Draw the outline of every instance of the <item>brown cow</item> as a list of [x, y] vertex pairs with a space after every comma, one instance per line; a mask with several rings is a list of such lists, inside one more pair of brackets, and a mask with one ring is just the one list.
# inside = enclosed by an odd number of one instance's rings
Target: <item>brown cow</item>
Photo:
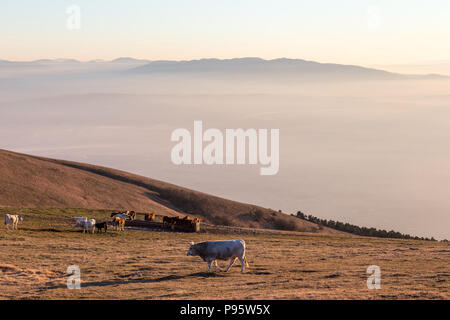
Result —
[[179, 217], [172, 217], [164, 216], [163, 219], [163, 227], [171, 227], [173, 230], [173, 227], [177, 222], [181, 220]]
[[192, 220], [183, 219], [179, 219], [174, 225], [174, 229], [181, 231], [190, 231], [194, 230]]
[[125, 219], [124, 218], [114, 217], [113, 222], [113, 224], [116, 228], [116, 230], [123, 231], [124, 231], [125, 221]]
[[145, 214], [145, 220], [148, 221], [154, 221], [155, 219], [155, 214], [153, 213], [149, 214]]
[[126, 214], [132, 219], [130, 220], [135, 220], [136, 218], [136, 212], [134, 211], [126, 211]]

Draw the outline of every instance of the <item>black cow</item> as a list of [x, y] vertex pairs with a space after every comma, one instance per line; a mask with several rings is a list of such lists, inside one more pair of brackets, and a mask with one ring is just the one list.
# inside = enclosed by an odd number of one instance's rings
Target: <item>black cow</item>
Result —
[[104, 229], [105, 234], [107, 231], [107, 223], [105, 222], [101, 222], [103, 223], [97, 223], [95, 224], [95, 228], [99, 230], [100, 233], [101, 229]]

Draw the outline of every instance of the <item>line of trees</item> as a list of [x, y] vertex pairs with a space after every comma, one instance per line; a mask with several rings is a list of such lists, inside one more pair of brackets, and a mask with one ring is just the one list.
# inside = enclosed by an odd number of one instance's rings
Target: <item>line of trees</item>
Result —
[[341, 231], [357, 235], [383, 238], [387, 238], [410, 239], [417, 240], [436, 241], [433, 237], [429, 238], [420, 237], [414, 236], [408, 234], [404, 234], [392, 230], [390, 231], [382, 230], [374, 228], [361, 227], [347, 223], [331, 220], [321, 219], [312, 215], [307, 215], [300, 211], [295, 214], [291, 214], [292, 216], [311, 222], [315, 223], [319, 225], [319, 227], [323, 227], [323, 226]]

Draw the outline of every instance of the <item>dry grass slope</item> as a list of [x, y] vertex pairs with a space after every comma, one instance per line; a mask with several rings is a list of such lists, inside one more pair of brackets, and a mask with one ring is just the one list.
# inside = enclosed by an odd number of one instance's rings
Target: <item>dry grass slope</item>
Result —
[[152, 212], [162, 215], [179, 215], [188, 214], [201, 217], [205, 221], [216, 224], [245, 227], [277, 229], [308, 232], [340, 234], [340, 232], [326, 228], [321, 229], [316, 224], [300, 220], [272, 210], [253, 205], [236, 202], [149, 178], [113, 169], [87, 164], [44, 158], [16, 153], [0, 149], [0, 206], [25, 207], [80, 208], [122, 210], [131, 209], [141, 212]]
[[[0, 209], [0, 216], [9, 211], [21, 212], [25, 216], [17, 231], [0, 231], [0, 299], [450, 299], [450, 267], [449, 260], [450, 248], [448, 243], [438, 242], [349, 237], [334, 235], [318, 235], [283, 232], [269, 232], [256, 235], [244, 234], [191, 234], [129, 230], [124, 232], [110, 231], [106, 234], [85, 234], [71, 230], [70, 216], [89, 216], [101, 220], [107, 218], [109, 211], [77, 209], [10, 209]], [[227, 273], [206, 274], [207, 266], [199, 257], [186, 257], [190, 241], [229, 239], [245, 239], [250, 267], [246, 273], [241, 274], [238, 263]], [[380, 265], [382, 282], [380, 290], [368, 290], [366, 285], [368, 265]], [[67, 290], [67, 266], [74, 264], [81, 268], [81, 290]]]

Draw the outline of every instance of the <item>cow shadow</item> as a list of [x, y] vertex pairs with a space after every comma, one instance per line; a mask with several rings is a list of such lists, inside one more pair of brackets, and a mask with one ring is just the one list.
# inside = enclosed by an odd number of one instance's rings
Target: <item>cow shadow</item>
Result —
[[19, 228], [19, 230], [29, 232], [53, 232], [58, 233], [65, 232], [65, 230], [61, 230], [54, 228], [29, 228], [25, 227], [23, 228]]
[[[143, 278], [137, 279], [131, 279], [125, 280], [119, 279], [98, 281], [86, 282], [81, 282], [81, 287], [95, 287], [116, 286], [128, 284], [142, 283], [140, 284], [149, 283], [157, 283], [169, 281], [174, 281], [183, 279], [194, 278], [223, 278], [227, 276], [223, 273], [221, 274], [217, 273], [201, 272], [194, 273], [185, 275], [171, 275], [157, 278], [147, 279]], [[67, 285], [58, 285], [54, 286], [49, 286], [48, 289], [58, 289], [67, 288]]]

